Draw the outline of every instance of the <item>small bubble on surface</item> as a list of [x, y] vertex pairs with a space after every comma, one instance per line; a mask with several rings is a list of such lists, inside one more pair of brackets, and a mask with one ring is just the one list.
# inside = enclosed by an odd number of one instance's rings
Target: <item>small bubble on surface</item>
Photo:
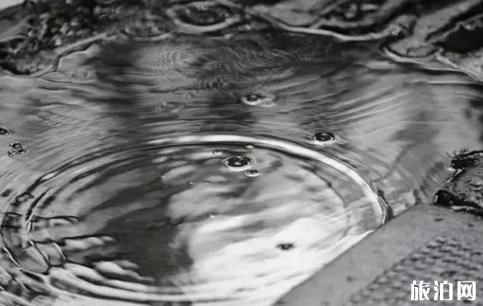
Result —
[[9, 133], [9, 132], [6, 128], [0, 127], [0, 135], [8, 135]]
[[256, 177], [260, 175], [259, 171], [254, 169], [250, 170], [245, 171], [245, 175], [248, 177]]
[[286, 251], [291, 249], [294, 248], [294, 244], [292, 243], [281, 243], [277, 245], [277, 249], [278, 248], [281, 250]]
[[239, 155], [235, 155], [235, 156], [228, 157], [228, 158], [224, 160], [224, 165], [229, 168], [236, 171], [242, 171], [246, 170], [252, 166], [253, 164], [253, 160], [248, 157]]
[[270, 107], [274, 105], [275, 97], [274, 95], [266, 93], [251, 93], [241, 97], [241, 102], [247, 105], [251, 106], [255, 106]]
[[327, 144], [331, 144], [337, 141], [334, 134], [330, 132], [317, 132], [312, 136], [312, 140], [314, 143], [326, 145]]

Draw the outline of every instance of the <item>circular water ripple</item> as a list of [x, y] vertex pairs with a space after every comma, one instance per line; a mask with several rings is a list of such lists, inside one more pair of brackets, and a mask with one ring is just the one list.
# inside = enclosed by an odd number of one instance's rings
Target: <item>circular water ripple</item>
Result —
[[[2, 216], [2, 235], [5, 253], [19, 268], [39, 290], [30, 291], [30, 300], [37, 305], [84, 305], [89, 302], [99, 305], [142, 305], [165, 302], [172, 306], [178, 302], [199, 305], [267, 305], [355, 243], [385, 220], [385, 210], [377, 195], [365, 181], [351, 168], [307, 146], [276, 139], [235, 135], [198, 135], [154, 140], [141, 147], [127, 147], [123, 152], [106, 149], [77, 158], [40, 177], [24, 191], [6, 195], [11, 201]], [[146, 181], [138, 173], [159, 173]]]

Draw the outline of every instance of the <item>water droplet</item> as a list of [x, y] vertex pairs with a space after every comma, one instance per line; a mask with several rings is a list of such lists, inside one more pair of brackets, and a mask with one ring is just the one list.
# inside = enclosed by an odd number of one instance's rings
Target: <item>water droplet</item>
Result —
[[255, 106], [270, 107], [274, 105], [275, 97], [274, 95], [266, 93], [251, 93], [249, 94], [241, 97], [241, 102], [247, 105], [251, 106]]
[[256, 177], [260, 175], [259, 171], [257, 170], [256, 170], [252, 169], [254, 170], [249, 170], [245, 171], [245, 175], [248, 177]]
[[237, 155], [228, 158], [224, 160], [224, 165], [232, 170], [241, 171], [247, 170], [249, 168], [253, 165], [253, 161], [249, 157]]
[[317, 132], [319, 133], [315, 133], [312, 137], [312, 141], [318, 144], [322, 144], [324, 145], [331, 144], [337, 141], [334, 134], [329, 132]]
[[2, 127], [0, 127], [0, 135], [8, 135], [9, 133], [10, 132], [6, 129]]
[[277, 245], [277, 249], [278, 247], [281, 251], [282, 250], [286, 251], [291, 249], [294, 248], [294, 244], [292, 243], [281, 243]]

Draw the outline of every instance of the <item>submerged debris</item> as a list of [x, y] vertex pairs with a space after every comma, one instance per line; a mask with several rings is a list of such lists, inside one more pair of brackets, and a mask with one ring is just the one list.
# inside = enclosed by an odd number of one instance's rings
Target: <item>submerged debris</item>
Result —
[[483, 49], [481, 37], [483, 4], [478, 0], [470, 0], [454, 3], [445, 0], [436, 7], [432, 1], [415, 3], [410, 0], [359, 1], [337, 0], [254, 1], [226, 0], [182, 1], [126, 0], [37, 0], [26, 5], [15, 7], [0, 13], [0, 69], [19, 74], [32, 74], [52, 68], [60, 53], [69, 50], [78, 49], [98, 40], [116, 40], [125, 38], [139, 40], [162, 39], [172, 33], [231, 35], [235, 31], [247, 31], [277, 29], [291, 32], [334, 37], [344, 41], [379, 41], [388, 56], [396, 60], [413, 61], [435, 59], [443, 64], [458, 68], [477, 78], [483, 78], [481, 63]]
[[[64, 51], [80, 48], [96, 40], [104, 39], [110, 35], [120, 34], [140, 36], [138, 27], [159, 34], [160, 29], [155, 27], [152, 23], [158, 21], [156, 15], [160, 10], [155, 5], [147, 9], [143, 1], [127, 1], [71, 0], [52, 0], [50, 1], [38, 1], [32, 5], [18, 7], [5, 12], [1, 12], [0, 19], [0, 25], [7, 30], [0, 35], [0, 67], [17, 74], [32, 74], [52, 67], [58, 56]], [[166, 20], [162, 20], [163, 24], [167, 25]]]
[[8, 152], [8, 156], [11, 157], [22, 154], [26, 152], [26, 150], [22, 145], [21, 143], [16, 142], [9, 144], [10, 149]]
[[483, 216], [483, 151], [474, 151], [470, 152], [465, 150], [455, 155], [451, 163], [451, 167], [455, 169], [455, 173], [448, 183], [441, 189], [437, 192], [434, 203], [436, 205], [447, 206], [457, 210], [465, 210]]

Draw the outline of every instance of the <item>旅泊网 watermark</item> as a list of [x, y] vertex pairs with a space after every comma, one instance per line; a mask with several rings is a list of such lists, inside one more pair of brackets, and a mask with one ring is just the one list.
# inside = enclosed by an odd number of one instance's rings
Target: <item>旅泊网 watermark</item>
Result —
[[462, 301], [466, 300], [471, 301], [476, 301], [476, 281], [458, 281], [454, 283], [447, 281], [437, 281], [429, 282], [413, 280], [411, 284], [411, 301], [426, 301], [430, 300], [437, 301]]

